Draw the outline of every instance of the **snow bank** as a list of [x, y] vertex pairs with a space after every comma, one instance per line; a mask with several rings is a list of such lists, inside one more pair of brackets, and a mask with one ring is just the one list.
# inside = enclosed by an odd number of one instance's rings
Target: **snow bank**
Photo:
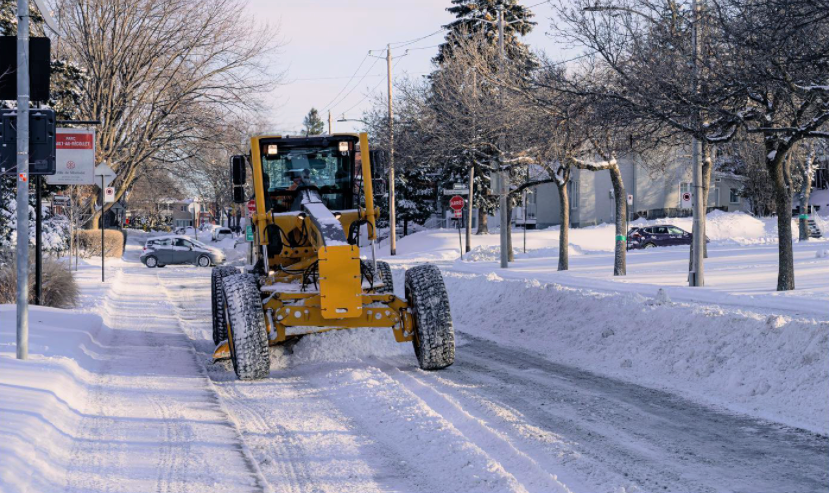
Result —
[[30, 358], [26, 361], [15, 360], [16, 307], [12, 305], [0, 305], [0, 417], [0, 475], [3, 491], [57, 491], [63, 483], [65, 472], [72, 462], [70, 455], [74, 433], [84, 412], [88, 386], [94, 378], [89, 370], [99, 365], [98, 355], [104, 352], [99, 338], [103, 320], [98, 316], [42, 307], [30, 306]]
[[705, 306], [671, 303], [667, 295], [655, 299], [633, 294], [604, 294], [531, 281], [509, 281], [491, 273], [487, 276], [445, 272], [456, 329], [466, 333], [541, 353], [552, 360], [647, 386], [668, 390], [703, 402], [827, 434], [829, 430], [829, 322], [776, 316], [765, 316]]
[[[713, 245], [749, 245], [777, 243], [777, 229], [776, 218], [757, 218], [742, 212], [731, 212], [713, 211], [707, 215], [706, 235]], [[398, 258], [437, 261], [458, 259], [460, 255], [460, 247], [457, 230], [439, 229], [422, 231], [400, 239], [398, 243]], [[570, 256], [613, 252], [615, 245], [615, 226], [610, 223], [601, 225], [570, 229], [569, 236]], [[523, 230], [513, 230], [513, 247], [517, 258], [533, 258], [557, 256], [560, 227], [554, 226], [543, 230], [531, 230], [527, 232], [527, 254], [523, 253]], [[486, 235], [476, 235], [472, 237], [473, 248], [463, 259], [473, 262], [495, 261], [499, 259], [499, 234], [493, 233]], [[688, 231], [692, 231], [692, 217], [651, 220], [638, 219], [631, 223], [631, 227], [643, 227], [661, 224], [671, 224]], [[379, 249], [382, 255], [387, 255], [387, 247]], [[793, 230], [797, 231], [797, 223], [793, 220]], [[676, 248], [689, 248], [684, 246]]]

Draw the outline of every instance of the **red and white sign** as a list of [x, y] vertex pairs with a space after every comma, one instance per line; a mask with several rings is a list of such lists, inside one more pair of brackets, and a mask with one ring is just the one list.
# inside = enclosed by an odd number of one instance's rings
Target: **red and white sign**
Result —
[[461, 209], [454, 209], [454, 216], [452, 216], [456, 219], [459, 219], [463, 217], [463, 210]]
[[111, 203], [115, 201], [115, 188], [113, 187], [106, 187], [104, 190], [104, 202], [107, 203]]
[[95, 131], [86, 129], [57, 128], [56, 133], [56, 174], [45, 177], [48, 184], [55, 185], [85, 185], [94, 184], [95, 156]]
[[458, 195], [456, 195], [451, 198], [449, 203], [450, 207], [451, 208], [456, 211], [462, 211], [465, 202], [463, 198]]
[[247, 217], [252, 217], [255, 212], [256, 207], [255, 205], [255, 201], [256, 200], [252, 199], [247, 203]]
[[692, 206], [692, 194], [689, 192], [683, 192], [681, 198], [681, 208], [691, 208]]

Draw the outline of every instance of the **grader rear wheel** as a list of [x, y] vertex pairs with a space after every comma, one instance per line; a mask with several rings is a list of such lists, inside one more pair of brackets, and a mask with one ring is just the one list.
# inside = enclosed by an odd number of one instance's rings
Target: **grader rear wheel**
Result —
[[449, 366], [454, 363], [455, 349], [454, 331], [449, 306], [448, 295], [439, 269], [433, 265], [427, 264], [414, 267], [405, 272], [405, 293], [414, 320], [415, 330], [413, 342], [415, 353], [422, 370], [438, 370]]
[[213, 338], [214, 344], [218, 344], [222, 341], [227, 339], [227, 332], [224, 313], [224, 307], [223, 278], [239, 274], [239, 270], [233, 267], [227, 266], [220, 267], [214, 267], [211, 273], [211, 292], [212, 314]]
[[249, 276], [240, 275], [224, 278], [225, 313], [229, 347], [234, 368], [239, 379], [246, 380], [260, 379], [268, 376], [270, 371], [270, 365], [267, 334], [259, 289], [256, 284]]

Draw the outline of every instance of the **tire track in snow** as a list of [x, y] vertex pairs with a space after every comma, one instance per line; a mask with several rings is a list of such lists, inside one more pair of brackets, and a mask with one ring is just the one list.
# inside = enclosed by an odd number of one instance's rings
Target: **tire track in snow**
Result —
[[234, 491], [265, 490], [245, 467], [243, 459], [222, 429], [230, 426], [207, 391], [210, 381], [202, 371], [201, 380], [205, 385], [198, 385], [200, 368], [189, 340], [179, 331], [166, 303], [158, 303], [144, 267], [137, 264], [135, 269], [128, 265], [110, 281], [112, 285], [103, 300], [95, 300], [106, 324], [104, 329], [106, 353], [100, 357], [101, 365], [89, 370], [95, 375], [74, 443], [66, 481], [67, 490], [87, 493], [103, 491], [181, 492], [188, 491], [225, 491], [232, 484]]
[[528, 492], [551, 493], [555, 492], [571, 493], [570, 489], [560, 481], [556, 475], [545, 470], [528, 454], [519, 449], [517, 444], [488, 424], [485, 420], [473, 415], [453, 396], [446, 392], [442, 392], [425, 382], [422, 376], [417, 373], [425, 373], [419, 370], [404, 371], [390, 364], [381, 364], [379, 369], [418, 397], [427, 405], [450, 423], [491, 457], [498, 461], [508, 473], [512, 474]]
[[[208, 375], [224, 408], [253, 460], [274, 491], [303, 493], [313, 491], [366, 493], [376, 491], [397, 490], [397, 486], [384, 485], [394, 474], [393, 468], [378, 463], [384, 454], [376, 452], [377, 444], [355, 431], [349, 420], [302, 377], [288, 370], [264, 380], [255, 382], [238, 382], [229, 363], [211, 364], [212, 342], [207, 340], [212, 322], [209, 302], [210, 296], [208, 278], [193, 283], [194, 277], [170, 269], [158, 275], [185, 332], [193, 339], [194, 347], [204, 349], [197, 356]], [[272, 348], [276, 355], [282, 348]], [[406, 481], [393, 480], [398, 485]]]

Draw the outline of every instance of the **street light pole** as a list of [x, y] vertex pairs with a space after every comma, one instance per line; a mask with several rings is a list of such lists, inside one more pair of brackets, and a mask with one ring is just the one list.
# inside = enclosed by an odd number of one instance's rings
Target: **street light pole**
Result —
[[[499, 136], [498, 171], [500, 175], [500, 241], [501, 260], [500, 263], [501, 268], [509, 268], [508, 260], [509, 256], [508, 247], [508, 236], [510, 227], [507, 208], [508, 198], [508, 178], [503, 165], [503, 156], [505, 141], [505, 137], [503, 125]], [[497, 8], [498, 12], [498, 37], [499, 59], [499, 72], [503, 77], [504, 71], [504, 9], [502, 4], [498, 4]], [[504, 104], [503, 95], [503, 88], [500, 88], [499, 95], [500, 106], [503, 116], [503, 108]]]
[[[692, 143], [693, 181], [694, 192], [693, 215], [693, 262], [692, 271], [689, 275], [689, 287], [704, 287], [704, 254], [705, 236], [703, 219], [706, 211], [704, 188], [704, 181], [701, 157], [701, 142], [694, 136]], [[699, 74], [701, 62], [700, 21], [700, 0], [693, 0], [692, 5], [694, 18], [693, 25], [693, 76], [694, 92], [699, 93]], [[699, 111], [695, 111], [696, 127], [700, 128], [701, 119]]]
[[396, 255], [396, 218], [395, 195], [394, 146], [393, 109], [392, 96], [392, 58], [390, 44], [388, 44], [386, 59], [387, 63], [388, 103], [389, 137], [389, 142], [390, 146], [389, 153], [389, 213], [390, 237], [390, 255]]
[[18, 26], [17, 33], [17, 119], [16, 166], [18, 178], [17, 183], [17, 316], [16, 323], [17, 334], [16, 357], [23, 360], [28, 358], [28, 338], [29, 334], [28, 307], [29, 215], [28, 197], [29, 193], [29, 114], [30, 92], [29, 63], [29, 0], [18, 0], [17, 5]]

